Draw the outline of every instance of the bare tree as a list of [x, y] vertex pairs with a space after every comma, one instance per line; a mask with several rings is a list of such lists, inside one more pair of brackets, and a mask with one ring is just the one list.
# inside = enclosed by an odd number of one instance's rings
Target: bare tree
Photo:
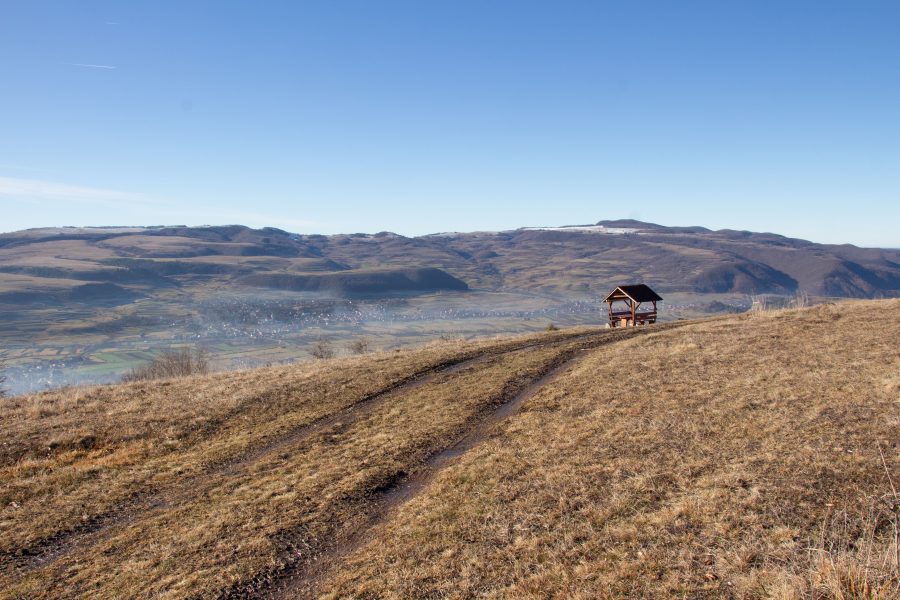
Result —
[[355, 339], [350, 343], [348, 347], [351, 353], [357, 355], [367, 354], [370, 350], [370, 340], [366, 337], [360, 337]]
[[335, 351], [330, 339], [323, 337], [319, 337], [313, 344], [310, 350], [310, 354], [317, 359], [329, 359], [335, 357]]

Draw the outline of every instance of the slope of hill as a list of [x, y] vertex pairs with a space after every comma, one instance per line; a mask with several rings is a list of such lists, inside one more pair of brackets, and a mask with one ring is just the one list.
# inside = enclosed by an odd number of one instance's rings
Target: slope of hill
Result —
[[432, 268], [417, 268], [419, 269], [351, 271], [323, 274], [262, 274], [248, 275], [238, 279], [238, 283], [260, 287], [303, 292], [328, 292], [342, 296], [348, 296], [366, 294], [384, 294], [408, 292], [430, 292], [444, 290], [466, 291], [468, 287], [464, 282], [438, 269]]
[[436, 344], [410, 351], [186, 379], [59, 391], [8, 399], [0, 418], [5, 437], [0, 453], [0, 597], [351, 597], [577, 597], [894, 598], [900, 591], [896, 553], [900, 370], [900, 300], [882, 300], [658, 325], [635, 331], [573, 329], [527, 337]]

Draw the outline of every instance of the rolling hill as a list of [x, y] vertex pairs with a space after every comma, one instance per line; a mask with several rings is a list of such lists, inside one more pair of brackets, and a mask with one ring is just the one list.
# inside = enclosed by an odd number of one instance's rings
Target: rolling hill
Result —
[[660, 324], [637, 330], [578, 328], [522, 337], [436, 343], [411, 350], [198, 377], [54, 391], [8, 399], [0, 413], [0, 598], [151, 597], [167, 598], [676, 597], [705, 598], [896, 598], [900, 592], [896, 551], [900, 370], [900, 300], [878, 300]]
[[[275, 229], [254, 230], [244, 227], [71, 228], [31, 230], [0, 235], [0, 301], [15, 302], [14, 293], [43, 294], [49, 299], [90, 282], [112, 284], [149, 294], [156, 288], [202, 286], [212, 281], [235, 286], [257, 286], [318, 287], [317, 282], [367, 280], [361, 291], [340, 284], [332, 289], [339, 293], [388, 294], [396, 291], [460, 289], [462, 283], [474, 288], [599, 293], [624, 280], [643, 280], [663, 292], [787, 294], [800, 290], [815, 296], [865, 298], [900, 295], [900, 251], [817, 244], [772, 234], [730, 230], [712, 231], [699, 227], [668, 227], [628, 220], [602, 221], [594, 226], [444, 234], [409, 238], [390, 233], [322, 236], [292, 234]], [[419, 285], [409, 286], [409, 269], [431, 269], [429, 276], [415, 278]], [[301, 277], [320, 273], [346, 273], [338, 278]]]

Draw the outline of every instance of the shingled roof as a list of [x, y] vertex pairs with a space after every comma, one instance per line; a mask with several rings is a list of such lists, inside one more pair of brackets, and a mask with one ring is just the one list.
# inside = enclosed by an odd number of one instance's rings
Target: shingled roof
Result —
[[641, 302], [660, 301], [664, 299], [645, 284], [635, 284], [633, 285], [625, 285], [619, 286], [604, 299], [608, 300], [619, 292], [636, 302]]

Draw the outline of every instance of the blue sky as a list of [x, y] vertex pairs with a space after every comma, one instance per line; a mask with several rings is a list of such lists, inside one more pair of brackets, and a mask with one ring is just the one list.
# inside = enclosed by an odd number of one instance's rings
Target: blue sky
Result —
[[771, 231], [823, 242], [900, 247], [900, 2], [735, 2], [394, 1], [266, 2], [56, 2], [4, 1], [0, 26], [0, 230], [66, 225], [239, 223], [321, 233], [392, 230], [404, 234], [586, 223], [608, 218], [637, 218], [667, 224]]

